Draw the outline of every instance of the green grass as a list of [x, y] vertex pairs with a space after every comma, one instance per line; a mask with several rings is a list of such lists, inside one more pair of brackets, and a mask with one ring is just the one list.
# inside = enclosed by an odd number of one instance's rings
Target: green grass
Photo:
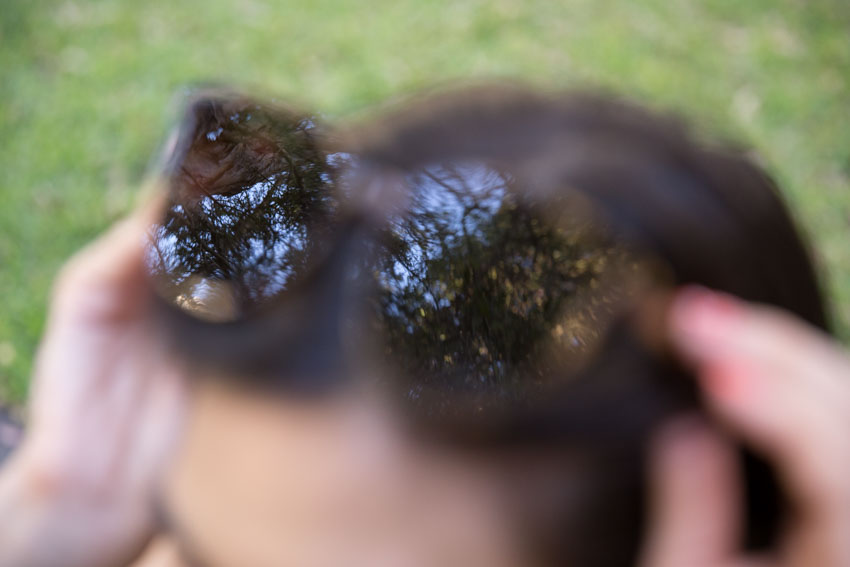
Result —
[[850, 10], [842, 0], [633, 0], [505, 0], [492, 2], [460, 0], [307, 1], [126, 0], [100, 1], [4, 0], [0, 12], [0, 289], [4, 306], [0, 316], [0, 398], [18, 402], [25, 397], [31, 361], [42, 328], [51, 281], [62, 261], [129, 209], [152, 152], [168, 125], [166, 108], [174, 92], [183, 84], [212, 79], [261, 88], [336, 118], [353, 114], [393, 95], [458, 78], [513, 77], [553, 86], [592, 84], [614, 88], [653, 105], [683, 111], [710, 132], [754, 145], [782, 184], [797, 215], [814, 242], [843, 338], [850, 338], [850, 73]]

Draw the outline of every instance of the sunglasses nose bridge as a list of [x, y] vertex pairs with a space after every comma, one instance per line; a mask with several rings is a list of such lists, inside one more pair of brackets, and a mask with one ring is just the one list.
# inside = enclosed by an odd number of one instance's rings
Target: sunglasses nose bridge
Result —
[[342, 190], [346, 193], [344, 201], [350, 215], [362, 219], [367, 219], [374, 224], [383, 224], [386, 218], [406, 210], [410, 203], [409, 191], [405, 191], [405, 177], [402, 171], [382, 166], [372, 165], [365, 163], [358, 163], [349, 170], [349, 180]]

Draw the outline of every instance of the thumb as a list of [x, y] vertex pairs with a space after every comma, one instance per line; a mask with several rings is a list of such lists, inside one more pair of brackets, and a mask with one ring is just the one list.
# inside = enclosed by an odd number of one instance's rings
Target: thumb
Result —
[[645, 546], [641, 563], [642, 567], [717, 567], [731, 564], [740, 537], [740, 491], [735, 450], [732, 446], [697, 417], [681, 418], [665, 428], [655, 439], [650, 455], [650, 492], [651, 496], [650, 531]]
[[163, 200], [160, 196], [148, 201], [127, 218], [119, 222], [103, 235], [75, 255], [63, 268], [57, 279], [53, 299], [52, 318], [69, 319], [73, 320], [82, 313], [96, 315], [103, 313], [110, 315], [135, 305], [139, 296], [147, 289], [146, 269], [144, 259], [149, 243], [149, 230], [161, 212]]

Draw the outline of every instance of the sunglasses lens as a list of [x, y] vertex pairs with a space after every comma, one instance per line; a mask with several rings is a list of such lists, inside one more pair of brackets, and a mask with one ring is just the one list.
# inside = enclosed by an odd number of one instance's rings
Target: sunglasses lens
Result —
[[406, 401], [429, 415], [449, 417], [533, 402], [565, 381], [595, 354], [608, 329], [646, 280], [645, 266], [607, 234], [598, 218], [593, 218], [587, 200], [567, 190], [540, 195], [504, 168], [478, 163], [452, 163], [423, 168], [406, 174], [403, 190], [410, 198], [404, 213], [391, 218], [377, 277], [376, 320], [385, 339], [384, 354], [398, 367], [393, 377]]
[[218, 322], [238, 319], [286, 291], [305, 273], [325, 241], [337, 205], [330, 187], [335, 165], [317, 146], [318, 130], [312, 117], [260, 104], [240, 96], [199, 96], [191, 103], [165, 168], [164, 183], [168, 191], [168, 203], [161, 222], [153, 228], [148, 261], [162, 295], [170, 302], [198, 318]]

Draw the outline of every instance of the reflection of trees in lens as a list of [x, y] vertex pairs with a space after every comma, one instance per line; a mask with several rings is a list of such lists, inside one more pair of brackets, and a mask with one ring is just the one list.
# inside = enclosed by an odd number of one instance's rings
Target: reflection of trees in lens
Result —
[[314, 124], [311, 118], [271, 109], [240, 99], [230, 101], [202, 100], [193, 107], [196, 124], [169, 178], [170, 202], [163, 223], [156, 228], [153, 247], [149, 256], [152, 272], [160, 275], [175, 301], [211, 319], [227, 319], [286, 288], [308, 261], [319, 231], [326, 230], [330, 213], [334, 207], [328, 186], [332, 168], [313, 138]]
[[412, 381], [405, 386], [407, 396], [438, 412], [440, 404], [454, 404], [469, 394], [483, 405], [495, 397], [515, 401], [535, 395], [550, 378], [549, 367], [575, 366], [596, 344], [619, 297], [625, 294], [627, 269], [611, 281], [612, 272], [628, 265], [623, 250], [605, 243], [588, 220], [559, 228], [547, 219], [552, 216], [513, 187], [513, 179], [482, 166], [445, 166], [426, 169], [409, 177], [412, 199], [408, 214], [394, 220], [387, 246], [389, 251], [379, 269], [379, 318], [387, 338], [386, 350]]

